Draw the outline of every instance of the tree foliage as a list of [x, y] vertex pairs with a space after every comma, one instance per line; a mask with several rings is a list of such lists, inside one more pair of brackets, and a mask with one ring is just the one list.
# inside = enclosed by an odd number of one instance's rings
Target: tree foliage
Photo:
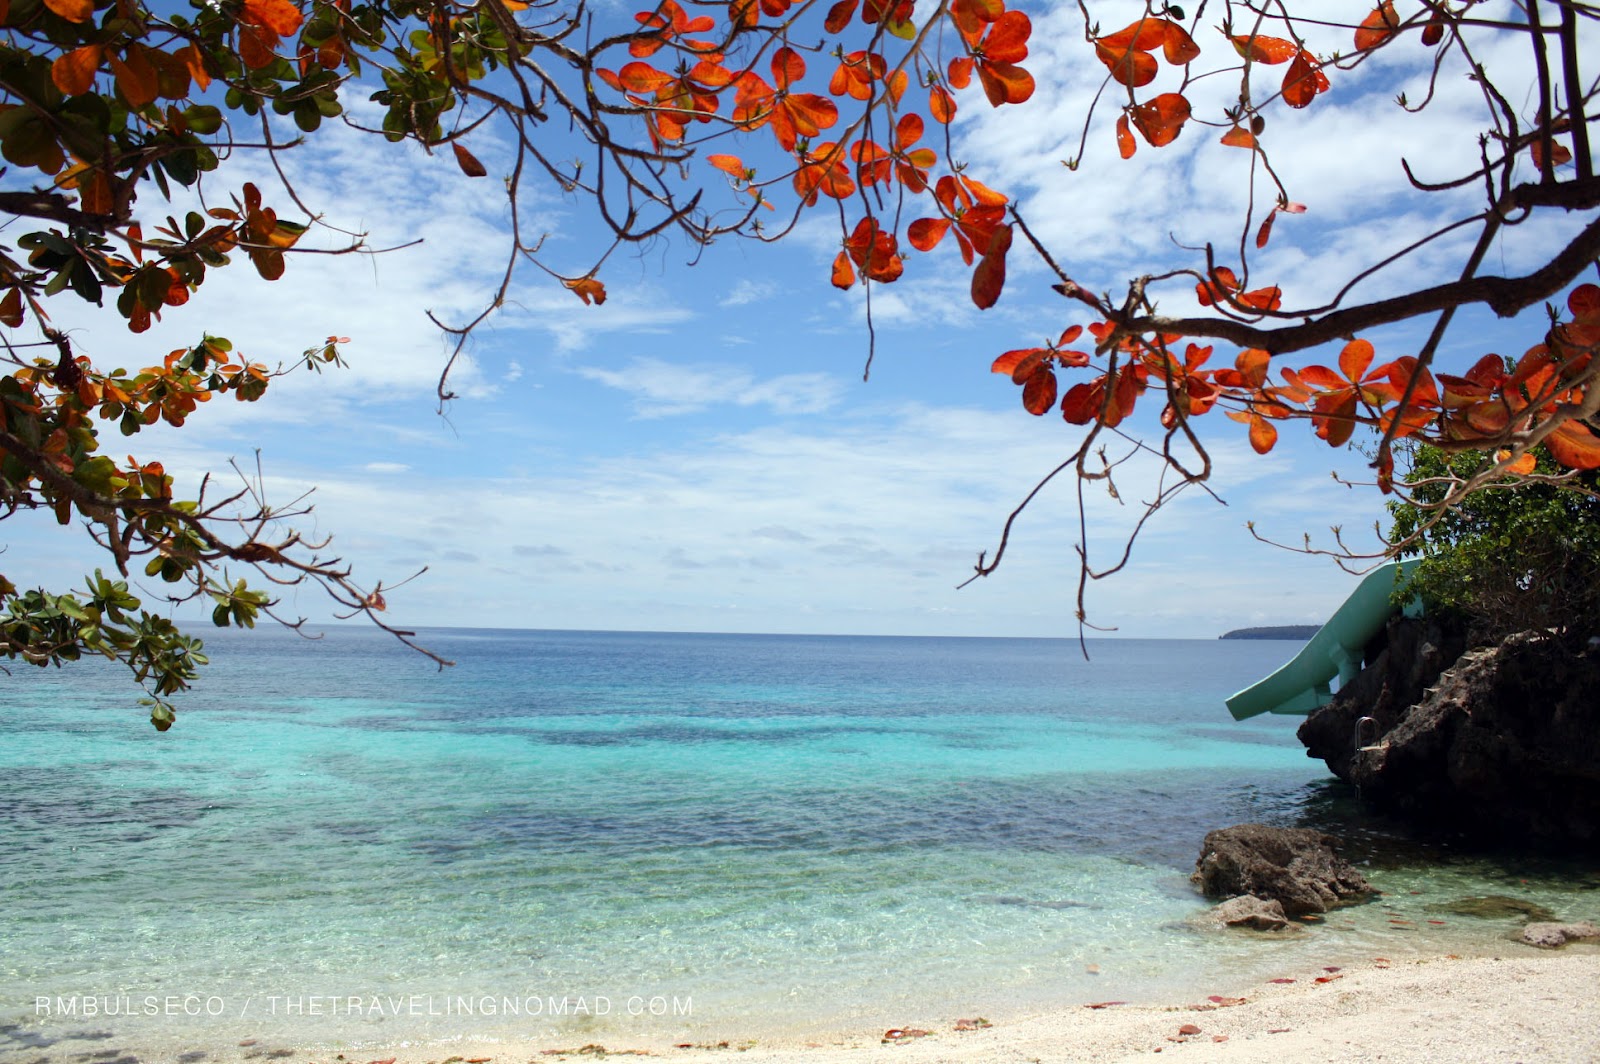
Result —
[[1537, 466], [1529, 477], [1501, 476], [1448, 509], [1437, 505], [1461, 484], [1497, 464], [1493, 457], [1476, 451], [1451, 455], [1425, 444], [1414, 449], [1396, 500], [1389, 504], [1392, 539], [1400, 556], [1422, 559], [1397, 595], [1406, 599], [1419, 594], [1430, 612], [1456, 616], [1474, 637], [1487, 642], [1520, 631], [1553, 631], [1582, 641], [1600, 629], [1600, 477], [1591, 471], [1573, 480], [1542, 449], [1532, 453]]
[[[314, 580], [350, 613], [377, 617], [385, 596], [290, 530], [255, 480], [181, 499], [160, 461], [100, 453], [107, 424], [129, 438], [156, 422], [180, 426], [216, 396], [255, 402], [286, 367], [252, 360], [212, 334], [173, 352], [90, 358], [50, 322], [52, 300], [77, 299], [114, 310], [136, 337], [222, 269], [246, 261], [264, 283], [281, 277], [294, 254], [365, 251], [306, 204], [286, 178], [273, 190], [230, 180], [228, 160], [293, 152], [332, 120], [426, 149], [478, 180], [491, 173], [471, 147], [478, 140], [512, 145], [500, 177], [510, 216], [501, 282], [470, 320], [438, 323], [461, 346], [507, 299], [521, 267], [540, 269], [590, 307], [606, 302], [605, 266], [615, 250], [673, 234], [699, 247], [730, 236], [779, 241], [811, 210], [836, 219], [841, 240], [825, 276], [842, 289], [872, 290], [918, 276], [918, 256], [958, 256], [979, 309], [1001, 300], [1013, 254], [1037, 255], [1068, 302], [1054, 340], [977, 359], [1013, 379], [1029, 414], [1056, 412], [1079, 431], [1062, 466], [1086, 483], [1113, 477], [1108, 440], [1159, 455], [1166, 469], [1147, 510], [1210, 478], [1212, 459], [1191, 422], [1217, 409], [1241, 424], [1255, 452], [1271, 451], [1284, 424], [1298, 419], [1334, 448], [1370, 432], [1378, 486], [1393, 490], [1394, 449], [1402, 440], [1498, 455], [1433, 502], [1444, 508], [1506, 475], [1525, 475], [1535, 446], [1566, 471], [1600, 468], [1594, 350], [1600, 339], [1600, 286], [1573, 284], [1600, 252], [1600, 192], [1588, 136], [1596, 82], [1578, 48], [1598, 12], [1579, 0], [1387, 0], [1338, 24], [1278, 3], [1079, 5], [1081, 38], [1043, 43], [1103, 72], [1100, 90], [1081, 114], [1075, 169], [1089, 151], [1132, 155], [1204, 137], [1196, 162], [1249, 158], [1236, 248], [1205, 245], [1108, 293], [1076, 281], [1066, 249], [1049, 249], [958, 134], [963, 109], [1026, 106], [1037, 92], [1034, 19], [1002, 0], [660, 0], [622, 19], [572, 0], [192, 0], [187, 10], [136, 0], [0, 1], [0, 209], [17, 222], [0, 254], [0, 316], [10, 368], [0, 383], [0, 507], [50, 510], [63, 525], [79, 520], [109, 553], [121, 579], [96, 576], [85, 593], [22, 592], [0, 577], [0, 647], [39, 665], [93, 651], [128, 663], [151, 688], [159, 727], [202, 658], [199, 645], [144, 608], [125, 580], [139, 569], [179, 598], [209, 597], [217, 624], [249, 624], [272, 605], [271, 585]], [[1397, 106], [1425, 113], [1441, 79], [1467, 75], [1482, 93], [1481, 163], [1463, 174], [1406, 176], [1460, 212], [1432, 234], [1351, 275], [1331, 299], [1304, 303], [1251, 264], [1315, 199], [1315, 189], [1290, 190], [1272, 162], [1278, 124], [1315, 121], [1326, 95], [1384, 54], [1417, 80], [1422, 99]], [[610, 237], [575, 269], [552, 260], [524, 214], [527, 183], [550, 185], [593, 209]], [[1519, 358], [1445, 345], [1456, 308], [1474, 303], [1508, 316], [1567, 292]], [[1557, 235], [1543, 264], [1519, 277], [1483, 273], [1487, 254], [1508, 230], [1535, 220]], [[1454, 280], [1420, 288], [1409, 281], [1424, 254], [1465, 232], [1474, 240]], [[1434, 320], [1420, 349], [1383, 353], [1364, 334], [1415, 317]], [[318, 339], [287, 366], [316, 371], [340, 363], [339, 338]], [[358, 95], [378, 105], [382, 121], [367, 129], [346, 111]], [[1187, 317], [1158, 312], [1161, 297], [1198, 304]], [[1082, 582], [1122, 566], [1094, 567], [1083, 543]], [[1220, 105], [1202, 88], [1237, 83]]]

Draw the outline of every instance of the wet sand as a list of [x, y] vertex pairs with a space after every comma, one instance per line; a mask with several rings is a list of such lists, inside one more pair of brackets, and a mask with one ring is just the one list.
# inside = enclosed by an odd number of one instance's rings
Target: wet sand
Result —
[[1516, 953], [1501, 957], [1407, 959], [1327, 970], [1295, 972], [1237, 995], [1157, 1006], [1086, 1003], [987, 1027], [946, 1022], [881, 1031], [857, 1031], [819, 1042], [743, 1041], [738, 1031], [727, 1031], [727, 1042], [560, 1045], [463, 1044], [334, 1051], [260, 1044], [212, 1048], [203, 1058], [207, 1062], [289, 1060], [333, 1064], [453, 1064], [649, 1058], [684, 1064], [779, 1064], [1010, 1064], [1081, 1061], [1331, 1062], [1381, 1061], [1385, 1064], [1435, 1064], [1440, 1061], [1592, 1064], [1600, 1059], [1600, 946], [1579, 945], [1554, 954]]

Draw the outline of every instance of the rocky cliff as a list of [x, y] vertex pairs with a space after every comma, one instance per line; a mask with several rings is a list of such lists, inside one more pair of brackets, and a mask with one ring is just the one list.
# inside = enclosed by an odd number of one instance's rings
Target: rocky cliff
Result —
[[[1562, 842], [1600, 851], [1600, 649], [1578, 649], [1545, 633], [1521, 633], [1495, 646], [1469, 648], [1464, 637], [1431, 621], [1395, 618], [1367, 656], [1368, 666], [1327, 705], [1307, 718], [1298, 733], [1310, 756], [1322, 758], [1336, 775], [1359, 788], [1364, 800], [1419, 824], [1505, 842]], [[1363, 730], [1357, 747], [1356, 722], [1365, 715], [1376, 719]]]

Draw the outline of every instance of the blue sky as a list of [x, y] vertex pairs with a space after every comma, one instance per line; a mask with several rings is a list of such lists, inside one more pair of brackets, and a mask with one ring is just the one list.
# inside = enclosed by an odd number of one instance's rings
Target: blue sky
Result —
[[[60, 300], [57, 318], [102, 365], [145, 365], [210, 330], [261, 362], [286, 360], [330, 334], [348, 336], [348, 371], [279, 380], [260, 404], [211, 403], [182, 430], [141, 434], [133, 454], [164, 459], [182, 485], [260, 458], [273, 499], [285, 503], [315, 485], [306, 531], [328, 535], [365, 581], [392, 584], [425, 565], [429, 572], [389, 596], [394, 621], [411, 625], [975, 635], [1075, 635], [1077, 504], [1065, 480], [1029, 510], [998, 573], [958, 592], [980, 550], [992, 550], [1006, 513], [1073, 446], [1079, 429], [1022, 412], [1016, 387], [987, 370], [996, 353], [1041, 341], [1075, 320], [1019, 244], [1000, 305], [978, 313], [953, 248], [911, 257], [904, 280], [873, 293], [879, 345], [870, 383], [860, 381], [867, 350], [861, 288], [842, 294], [827, 283], [838, 223], [819, 211], [778, 246], [726, 240], [703, 253], [668, 238], [606, 263], [607, 304], [590, 308], [533, 270], [522, 271], [509, 306], [476, 335], [452, 382], [460, 397], [439, 417], [432, 390], [448, 348], [423, 311], [457, 322], [476, 312], [501, 270], [505, 224], [497, 177], [510, 163], [508, 147], [482, 135], [469, 142], [492, 176], [473, 182], [444, 154], [432, 156], [330, 125], [289, 162], [302, 198], [379, 248], [423, 237], [423, 245], [374, 256], [293, 257], [283, 280], [265, 286], [242, 264], [221, 272], [142, 338]], [[1090, 155], [1071, 172], [1083, 107], [1104, 73], [1084, 46], [1073, 9], [1022, 5], [1035, 15], [1035, 100], [995, 113], [977, 96], [964, 96], [954, 135], [975, 176], [1018, 197], [1025, 215], [1081, 282], [1110, 290], [1144, 267], [1194, 262], [1176, 246], [1236, 242], [1246, 153], [1217, 146], [1213, 132], [1190, 127], [1174, 146], [1118, 160], [1108, 118], [1090, 131]], [[1091, 590], [1091, 620], [1128, 636], [1214, 636], [1233, 626], [1321, 621], [1355, 582], [1333, 564], [1254, 542], [1244, 524], [1291, 543], [1383, 519], [1378, 493], [1337, 485], [1331, 471], [1361, 478], [1362, 460], [1289, 425], [1270, 457], [1250, 453], [1241, 426], [1212, 414], [1201, 426], [1218, 464], [1213, 486], [1226, 506], [1193, 491], [1145, 530], [1130, 569]], [[1475, 159], [1481, 100], [1458, 75], [1443, 82], [1434, 112], [1407, 117], [1392, 102], [1421, 49], [1410, 45], [1344, 76], [1307, 112], [1275, 116], [1267, 144], [1305, 215], [1283, 218], [1255, 273], [1301, 303], [1474, 202], [1433, 203], [1405, 189], [1399, 154], [1449, 177]], [[19, 582], [75, 583], [99, 558], [37, 517], [7, 520], [5, 571]], [[584, 269], [598, 234], [584, 203], [543, 188], [527, 199], [557, 268]], [[1538, 310], [1516, 327], [1468, 314], [1445, 348], [1464, 366], [1489, 349], [1516, 355], [1541, 333]], [[1107, 561], [1138, 510], [1089, 489], [1092, 550]], [[1501, 242], [1488, 269], [1523, 270], [1550, 247], [1538, 222]], [[1419, 285], [1448, 279], [1463, 254], [1459, 239], [1420, 256], [1400, 280]], [[241, 158], [220, 171], [212, 196], [254, 178], [274, 198], [264, 163]], [[1414, 350], [1421, 327], [1371, 335], [1384, 359]], [[1129, 501], [1149, 497], [1151, 469], [1132, 462], [1117, 483]], [[308, 589], [286, 596], [286, 612], [328, 619], [321, 594]], [[1192, 305], [1192, 287], [1179, 285], [1162, 300], [1165, 311]], [[347, 94], [352, 113], [370, 113], [364, 87]], [[1214, 32], [1198, 41], [1211, 54], [1227, 45]]]

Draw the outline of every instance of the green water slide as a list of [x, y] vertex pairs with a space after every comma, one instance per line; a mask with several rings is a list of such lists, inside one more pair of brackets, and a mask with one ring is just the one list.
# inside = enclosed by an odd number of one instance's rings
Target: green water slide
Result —
[[1336, 675], [1342, 687], [1361, 670], [1364, 647], [1380, 632], [1397, 609], [1390, 602], [1398, 571], [1408, 571], [1416, 562], [1385, 564], [1364, 577], [1353, 593], [1292, 660], [1267, 677], [1227, 699], [1226, 705], [1235, 719], [1241, 720], [1264, 713], [1306, 715], [1328, 702], [1332, 696], [1330, 683]]

